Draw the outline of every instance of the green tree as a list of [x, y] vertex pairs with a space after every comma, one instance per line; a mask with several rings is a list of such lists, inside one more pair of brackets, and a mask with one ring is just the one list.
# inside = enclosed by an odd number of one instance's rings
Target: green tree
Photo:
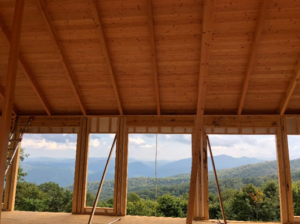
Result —
[[[27, 176], [28, 173], [23, 171], [23, 167], [22, 169], [19, 165], [18, 171], [18, 175], [17, 179], [18, 183], [19, 181], [23, 181], [25, 180], [24, 177]], [[25, 150], [24, 148], [21, 148], [20, 155], [20, 161], [23, 162], [25, 158], [29, 157], [30, 155], [31, 154], [27, 154], [26, 155]]]
[[68, 210], [68, 212], [70, 212], [70, 208], [67, 209], [67, 205], [72, 201], [72, 194], [70, 191], [63, 188], [59, 187], [59, 185], [53, 182], [49, 182], [39, 185], [38, 187], [41, 191], [47, 194], [47, 203], [48, 207], [47, 211], [54, 212], [62, 212]]
[[166, 194], [158, 198], [158, 200], [157, 213], [163, 215], [161, 216], [170, 217], [181, 217], [183, 216], [180, 201], [179, 199], [175, 197], [170, 194]]

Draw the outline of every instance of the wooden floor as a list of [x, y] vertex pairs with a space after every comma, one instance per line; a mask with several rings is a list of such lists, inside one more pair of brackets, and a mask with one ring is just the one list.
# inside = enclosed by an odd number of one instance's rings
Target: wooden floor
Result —
[[[67, 213], [60, 213], [38, 212], [31, 212], [16, 211], [12, 212], [2, 212], [2, 217], [1, 224], [88, 224], [89, 215], [74, 215]], [[176, 224], [185, 224], [186, 218], [173, 218], [153, 217], [131, 216], [127, 216], [125, 217], [121, 217], [121, 221], [115, 223], [118, 224]], [[95, 216], [93, 220], [93, 224], [107, 224], [120, 217], [109, 216]], [[193, 223], [201, 224], [202, 223], [212, 223], [209, 221], [193, 221]], [[238, 223], [244, 223], [251, 224], [251, 222], [235, 222]], [[230, 221], [230, 223], [236, 223], [231, 221]], [[271, 222], [267, 224], [272, 224]]]

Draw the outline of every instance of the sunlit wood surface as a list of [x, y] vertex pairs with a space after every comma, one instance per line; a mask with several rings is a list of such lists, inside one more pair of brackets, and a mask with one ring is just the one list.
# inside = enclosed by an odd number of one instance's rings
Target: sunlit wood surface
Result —
[[[2, 217], [1, 224], [62, 224], [84, 224], [88, 222], [89, 215], [74, 215], [67, 213], [61, 213], [39, 212], [33, 212], [15, 211], [13, 212], [3, 212]], [[185, 224], [185, 218], [175, 218], [153, 217], [131, 216], [127, 216], [125, 217], [121, 217], [121, 221], [115, 223], [118, 224], [176, 224]], [[111, 216], [99, 216], [95, 215], [93, 220], [93, 224], [107, 224], [112, 221], [120, 217]], [[213, 223], [211, 219], [210, 221], [193, 221], [193, 223]], [[241, 223], [254, 224], [254, 222], [234, 222], [230, 221], [230, 223]], [[272, 224], [274, 223], [268, 222], [268, 224]]]
[[[152, 1], [151, 9], [147, 0], [113, 0], [109, 1], [97, 0], [92, 4], [87, 0], [42, 0], [44, 11], [40, 10], [36, 0], [26, 0], [25, 4], [24, 19], [22, 27], [20, 53], [14, 105], [20, 114], [35, 115], [83, 115], [83, 107], [87, 114], [119, 115], [120, 111], [126, 115], [146, 114], [157, 115], [158, 107], [161, 114], [178, 114], [185, 115], [196, 114], [199, 78], [203, 72], [200, 71], [201, 41], [203, 37], [203, 28], [204, 0], [180, 0], [175, 2], [170, 0]], [[207, 58], [207, 90], [205, 94], [205, 114], [237, 115], [238, 110], [243, 114], [290, 114], [299, 112], [300, 85], [298, 80], [300, 73], [300, 44], [299, 37], [300, 1], [274, 0], [246, 0], [240, 1], [216, 0], [209, 49], [206, 54]], [[11, 33], [15, 0], [2, 0], [0, 4], [0, 86], [4, 95], [7, 70], [9, 43], [7, 38]], [[99, 20], [102, 27], [99, 35]], [[0, 94], [0, 109], [3, 102]], [[47, 10], [47, 18], [42, 17]]]

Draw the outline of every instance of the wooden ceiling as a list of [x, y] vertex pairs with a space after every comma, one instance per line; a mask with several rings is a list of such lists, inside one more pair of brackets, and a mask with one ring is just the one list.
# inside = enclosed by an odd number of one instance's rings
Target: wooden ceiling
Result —
[[[204, 114], [282, 114], [300, 113], [300, 23], [300, 0], [211, 0], [210, 7], [205, 7], [207, 0], [60, 0], [26, 0], [22, 30], [14, 109], [16, 113], [23, 115], [72, 115], [89, 114], [98, 115], [173, 114], [192, 115], [197, 113], [198, 95], [204, 102]], [[6, 81], [10, 35], [12, 27], [15, 1], [1, 0], [0, 5], [0, 67], [0, 109], [2, 105]], [[204, 19], [210, 16], [213, 20]], [[201, 89], [204, 84], [206, 88]]]

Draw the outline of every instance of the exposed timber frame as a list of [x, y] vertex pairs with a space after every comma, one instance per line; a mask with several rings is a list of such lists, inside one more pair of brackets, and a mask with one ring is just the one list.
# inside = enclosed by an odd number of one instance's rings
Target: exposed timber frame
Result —
[[46, 26], [51, 38], [59, 56], [59, 60], [61, 61], [62, 65], [63, 68], [65, 72], [69, 83], [78, 103], [83, 115], [87, 114], [78, 90], [78, 87], [75, 81], [74, 75], [71, 68], [68, 63], [67, 58], [62, 49], [62, 47], [59, 41], [58, 40], [56, 32], [51, 20], [50, 16], [47, 10], [45, 5], [44, 0], [37, 0], [37, 4], [41, 14], [44, 19]]
[[242, 93], [239, 104], [238, 111], [238, 115], [241, 115], [242, 113], [243, 108], [250, 80], [250, 76], [254, 68], [255, 64], [255, 60], [258, 48], [259, 42], [260, 41], [264, 23], [266, 16], [267, 7], [269, 0], [263, 0], [262, 2], [257, 25], [256, 30], [254, 36], [253, 42], [249, 59], [246, 71], [246, 75], [244, 81]]
[[127, 207], [127, 189], [128, 167], [128, 132], [126, 126], [126, 118], [119, 118], [119, 122], [117, 134], [116, 157], [115, 177], [114, 200], [114, 209], [113, 214], [116, 215], [122, 216], [126, 215]]
[[[40, 102], [44, 108], [47, 114], [50, 115], [52, 114], [52, 111], [50, 106], [42, 92], [36, 81], [33, 76], [33, 75], [22, 54], [19, 52], [18, 58], [20, 67], [27, 78], [32, 87], [32, 88], [35, 92]], [[3, 20], [0, 16], [0, 26], [4, 35], [7, 45], [10, 46], [11, 44], [11, 34], [10, 34], [8, 29], [7, 28], [4, 24]], [[15, 106], [14, 105], [14, 110], [13, 110], [15, 115], [17, 114], [17, 110]], [[1, 89], [0, 91], [2, 96], [3, 89]]]
[[[18, 172], [20, 156], [21, 146], [21, 141], [13, 160], [12, 164], [7, 173], [6, 177], [6, 181], [4, 199], [4, 204], [2, 210], [9, 211], [14, 211], [15, 203], [15, 199], [17, 183]], [[13, 139], [15, 140], [19, 139], [21, 134], [19, 133], [14, 135]], [[17, 142], [11, 142], [10, 148], [15, 148], [17, 144]], [[10, 158], [13, 153], [11, 149], [9, 152], [9, 156]]]
[[[0, 95], [3, 100], [5, 96], [5, 91], [3, 87], [0, 86]], [[17, 115], [18, 114], [18, 110], [14, 104], [13, 103], [13, 107], [12, 111], [14, 115]]]
[[[10, 49], [9, 55], [8, 68], [6, 82], [6, 92], [4, 98], [3, 106], [2, 111], [2, 116], [0, 130], [0, 192], [1, 192], [0, 196], [0, 200], [2, 203], [3, 193], [2, 195], [4, 185], [5, 173], [7, 156], [8, 150], [8, 146], [10, 130], [12, 113], [13, 107], [15, 86], [16, 84], [16, 80], [18, 61], [20, 42], [22, 25], [24, 6], [24, 0], [16, 0], [15, 10], [13, 24]], [[2, 204], [1, 202], [0, 217], [0, 223], [1, 221], [1, 216]]]
[[[193, 134], [192, 141], [192, 163], [191, 176], [188, 207], [186, 223], [191, 224], [194, 217], [195, 202], [197, 186], [197, 180], [201, 178], [201, 174], [202, 172], [199, 165], [203, 162], [201, 157], [202, 153], [202, 149], [203, 125], [204, 111], [207, 81], [209, 61], [209, 55], [212, 38], [214, 18], [215, 6], [215, 0], [204, 0], [203, 17], [203, 23], [201, 44], [200, 63], [199, 80], [198, 89], [197, 112]], [[205, 217], [205, 215], [201, 214], [200, 217]], [[204, 206], [203, 199], [202, 201], [202, 206]], [[201, 209], [201, 213], [204, 211]]]
[[284, 115], [284, 114], [291, 99], [298, 82], [300, 77], [300, 58], [295, 69], [294, 74], [290, 82], [287, 90], [285, 94], [284, 98], [281, 103], [280, 108], [280, 115]]
[[94, 20], [97, 26], [97, 29], [99, 33], [99, 36], [103, 53], [108, 69], [109, 74], [111, 79], [111, 81], [115, 95], [119, 110], [120, 115], [123, 115], [123, 107], [122, 107], [120, 95], [118, 89], [114, 72], [109, 52], [107, 45], [106, 40], [104, 33], [103, 27], [101, 22], [100, 13], [96, 4], [96, 2], [95, 0], [91, 0], [91, 4], [94, 17]]
[[288, 142], [287, 131], [286, 120], [281, 116], [276, 137], [277, 156], [278, 172], [280, 200], [280, 214], [282, 223], [294, 223], [294, 214], [292, 190], [291, 177], [290, 166], [289, 153]]
[[151, 49], [152, 67], [154, 81], [154, 85], [155, 95], [157, 107], [157, 114], [160, 115], [161, 113], [160, 100], [159, 87], [158, 70], [157, 65], [156, 48], [154, 30], [154, 20], [153, 13], [152, 0], [147, 0], [148, 6], [148, 17], [150, 41]]
[[84, 209], [86, 201], [86, 188], [88, 164], [89, 142], [89, 121], [86, 117], [82, 117], [81, 119], [80, 126], [80, 130], [77, 136], [76, 162], [75, 165], [75, 173], [74, 182], [73, 195], [72, 214], [82, 214], [86, 211]]
[[[107, 215], [115, 215], [122, 216], [126, 214], [128, 151], [128, 143], [130, 130], [144, 128], [143, 130], [154, 129], [160, 131], [157, 133], [164, 133], [167, 127], [172, 128], [170, 130], [184, 130], [188, 128], [192, 129], [193, 144], [195, 143], [194, 137], [196, 137], [194, 129], [198, 126], [196, 116], [152, 116], [107, 116], [75, 116], [71, 117], [65, 116], [40, 116], [35, 118], [28, 130], [31, 133], [35, 133], [30, 128], [37, 131], [36, 127], [50, 132], [54, 128], [55, 133], [64, 128], [72, 128], [67, 130], [79, 129], [77, 144], [74, 189], [72, 214], [90, 214], [91, 208], [85, 206], [88, 159], [88, 141], [90, 133], [102, 133], [107, 130], [117, 134], [116, 158], [115, 183], [114, 208], [96, 208], [96, 214]], [[300, 123], [300, 116], [260, 115], [239, 116], [237, 115], [203, 115], [203, 119], [201, 128], [203, 138], [208, 134], [270, 134], [276, 136], [277, 148], [277, 156], [281, 213], [281, 223], [294, 223], [292, 191], [291, 190], [291, 180], [289, 162], [287, 135], [289, 133], [299, 134]], [[193, 145], [193, 150], [198, 149], [196, 173], [196, 180], [194, 207], [194, 212], [193, 219], [202, 220], [209, 219], [208, 188], [207, 147], [205, 138], [200, 139], [201, 145], [197, 148]], [[112, 127], [112, 119], [117, 119], [118, 124], [116, 129]], [[12, 202], [15, 190], [12, 190], [7, 198]], [[18, 121], [23, 122], [28, 120], [28, 116], [20, 116]], [[92, 132], [91, 123], [96, 122], [99, 126]], [[287, 119], [297, 119], [298, 121], [293, 120], [286, 122]], [[110, 125], [107, 121], [111, 121]]]

